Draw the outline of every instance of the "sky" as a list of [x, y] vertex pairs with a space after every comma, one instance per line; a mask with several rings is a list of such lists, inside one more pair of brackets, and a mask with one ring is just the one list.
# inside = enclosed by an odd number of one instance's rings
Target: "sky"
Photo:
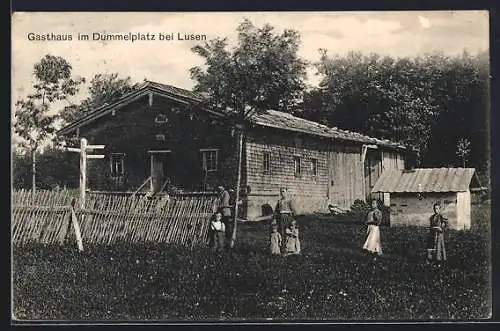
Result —
[[[394, 57], [413, 56], [426, 53], [441, 52], [451, 55], [458, 54], [465, 48], [472, 54], [489, 49], [489, 20], [487, 11], [415, 11], [411, 12], [379, 11], [375, 12], [214, 12], [199, 13], [145, 12], [130, 13], [120, 12], [15, 12], [12, 19], [12, 102], [31, 92], [33, 65], [47, 54], [64, 57], [72, 66], [74, 75], [90, 79], [97, 73], [117, 73], [122, 77], [130, 76], [134, 81], [151, 80], [191, 90], [195, 83], [190, 79], [189, 68], [203, 63], [190, 49], [200, 41], [175, 40], [159, 42], [157, 34], [186, 33], [206, 35], [207, 39], [227, 37], [231, 46], [236, 42], [236, 27], [246, 17], [258, 26], [268, 23], [275, 27], [277, 33], [287, 29], [297, 30], [301, 36], [300, 57], [315, 63], [319, 58], [318, 48], [328, 49], [329, 54], [345, 54], [351, 51], [360, 51], [367, 54], [373, 52]], [[125, 34], [129, 32], [155, 34], [157, 38], [153, 41], [112, 41], [92, 40], [92, 34]], [[32, 41], [27, 37], [31, 33], [40, 35], [50, 33], [72, 35], [72, 41]], [[86, 96], [86, 85], [79, 94], [67, 101], [76, 104]], [[309, 69], [308, 82], [312, 87], [318, 83], [318, 77], [314, 75], [314, 69]], [[77, 34], [90, 34], [91, 40], [85, 41], [77, 40]]]

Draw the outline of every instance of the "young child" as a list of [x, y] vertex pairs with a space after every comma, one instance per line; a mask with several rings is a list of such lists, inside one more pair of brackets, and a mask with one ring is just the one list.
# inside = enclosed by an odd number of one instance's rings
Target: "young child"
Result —
[[367, 224], [367, 238], [363, 246], [363, 249], [373, 254], [374, 254], [374, 260], [376, 260], [376, 255], [382, 255], [382, 251], [379, 226], [380, 226], [382, 219], [382, 212], [378, 208], [378, 204], [377, 200], [373, 199], [371, 203], [371, 210], [368, 212], [366, 224]]
[[300, 254], [300, 249], [299, 232], [296, 220], [293, 219], [288, 226], [285, 231], [286, 238], [285, 249], [285, 255], [296, 255]]
[[430, 226], [430, 230], [428, 235], [427, 248], [427, 263], [437, 262], [439, 267], [442, 261], [447, 261], [444, 238], [444, 230], [447, 226], [447, 220], [441, 215], [440, 210], [441, 205], [438, 202], [433, 205], [434, 214], [429, 218]]
[[216, 251], [221, 251], [224, 249], [225, 231], [225, 226], [222, 220], [222, 213], [218, 210], [212, 217], [210, 224], [210, 246]]
[[281, 253], [282, 237], [280, 233], [278, 232], [278, 228], [277, 224], [273, 223], [271, 227], [270, 242], [270, 246], [271, 254], [274, 255], [280, 255]]

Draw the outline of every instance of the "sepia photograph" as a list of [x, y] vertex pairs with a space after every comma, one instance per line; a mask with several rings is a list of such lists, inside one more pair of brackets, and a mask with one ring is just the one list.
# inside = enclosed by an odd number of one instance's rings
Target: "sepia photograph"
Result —
[[492, 298], [490, 74], [489, 11], [443, 11], [259, 12], [13, 12], [11, 18], [11, 323], [170, 323], [419, 322], [487, 321], [492, 318]]

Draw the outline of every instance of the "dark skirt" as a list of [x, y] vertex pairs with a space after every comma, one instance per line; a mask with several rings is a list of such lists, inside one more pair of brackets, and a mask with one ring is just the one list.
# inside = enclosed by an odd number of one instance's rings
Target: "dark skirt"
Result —
[[277, 221], [278, 229], [282, 235], [283, 239], [285, 230], [294, 219], [291, 214], [279, 214]]
[[221, 231], [214, 231], [212, 230], [209, 235], [209, 246], [214, 250], [215, 250], [219, 251], [224, 249], [225, 239], [225, 233]]
[[444, 233], [438, 231], [434, 229], [431, 229], [428, 236], [427, 245], [427, 259], [435, 261], [444, 261], [447, 259], [445, 247], [444, 237]]

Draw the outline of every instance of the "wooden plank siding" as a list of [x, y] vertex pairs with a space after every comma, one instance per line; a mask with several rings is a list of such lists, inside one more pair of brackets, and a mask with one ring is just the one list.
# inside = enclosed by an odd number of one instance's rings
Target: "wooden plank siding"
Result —
[[403, 157], [401, 154], [393, 152], [394, 151], [383, 150], [382, 153], [382, 171], [388, 169], [396, 169], [403, 170], [405, 166]]
[[[89, 176], [89, 188], [96, 190], [133, 190], [141, 185], [151, 174], [151, 155], [149, 151], [159, 150], [161, 151], [170, 150], [170, 165], [165, 176], [171, 180], [173, 185], [189, 190], [201, 190], [215, 187], [220, 178], [224, 178], [226, 159], [230, 158], [234, 152], [233, 139], [229, 128], [223, 125], [209, 113], [192, 106], [183, 104], [156, 95], [150, 108], [148, 104], [148, 97], [139, 99], [112, 114], [102, 117], [86, 126], [81, 127], [79, 131], [80, 136], [87, 138], [90, 144], [102, 144], [106, 145], [104, 152], [107, 158], [99, 160], [89, 160], [88, 164]], [[218, 170], [205, 174], [202, 168], [202, 149], [218, 149]], [[120, 179], [111, 176], [110, 157], [111, 153], [124, 153], [124, 177]], [[157, 122], [158, 116], [164, 116], [165, 122]]]
[[[248, 134], [245, 146], [246, 160], [245, 164], [246, 172], [246, 184], [251, 189], [247, 197], [247, 218], [253, 219], [261, 215], [263, 205], [270, 205], [273, 209], [278, 199], [280, 187], [287, 187], [289, 194], [295, 197], [297, 207], [299, 212], [311, 212], [315, 210], [323, 210], [327, 207], [328, 190], [327, 186], [328, 180], [327, 143], [312, 137], [273, 130], [263, 130], [255, 129]], [[269, 171], [264, 170], [264, 153], [270, 153]], [[296, 175], [294, 157], [299, 157], [301, 164], [301, 173]], [[311, 159], [316, 160], [316, 175], [312, 174]]]
[[356, 199], [364, 200], [363, 193], [363, 168], [361, 162], [361, 146], [348, 146], [334, 145], [329, 152], [329, 180], [328, 191], [329, 203], [344, 208], [349, 208]]
[[[254, 128], [248, 132], [245, 144], [244, 183], [249, 187], [250, 191], [246, 198], [246, 211], [248, 219], [254, 219], [262, 215], [262, 209], [270, 207], [274, 208], [279, 195], [279, 187], [287, 187], [290, 195], [294, 196], [299, 213], [308, 213], [316, 211], [326, 212], [329, 203], [344, 208], [350, 208], [356, 199], [365, 200], [365, 194], [369, 194], [365, 187], [365, 168], [361, 161], [362, 145], [348, 142], [323, 139], [313, 136], [276, 130]], [[393, 151], [380, 148], [374, 150], [375, 155], [369, 154], [369, 159], [377, 162], [367, 163], [376, 170], [368, 174], [369, 180], [368, 185], [373, 186], [382, 172], [382, 166], [389, 168], [404, 166], [404, 160]], [[301, 171], [300, 175], [295, 174], [295, 157], [299, 157], [301, 162]], [[269, 170], [264, 169], [264, 153], [270, 154]], [[316, 175], [312, 174], [310, 159], [316, 160]]]

